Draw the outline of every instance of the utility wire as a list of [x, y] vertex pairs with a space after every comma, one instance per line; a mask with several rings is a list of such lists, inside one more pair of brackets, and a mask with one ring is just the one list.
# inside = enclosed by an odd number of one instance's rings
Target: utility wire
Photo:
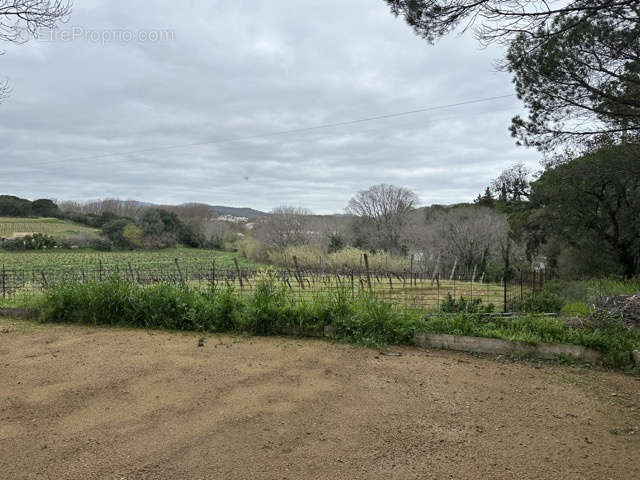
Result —
[[47, 161], [24, 165], [26, 167], [31, 167], [61, 163], [93, 160], [119, 156], [131, 155], [154, 152], [173, 149], [238, 142], [250, 140], [280, 136], [296, 133], [303, 133], [312, 131], [332, 128], [399, 117], [439, 110], [509, 98], [515, 96], [515, 94], [503, 95], [465, 101], [388, 114], [332, 123], [321, 124], [312, 126], [266, 133], [240, 137], [236, 137], [193, 143], [186, 143], [119, 152], [113, 152], [83, 157], [79, 157], [60, 160]]

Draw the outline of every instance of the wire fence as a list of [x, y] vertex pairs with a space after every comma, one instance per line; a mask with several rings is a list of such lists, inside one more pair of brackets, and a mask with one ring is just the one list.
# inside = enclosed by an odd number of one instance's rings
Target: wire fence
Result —
[[438, 309], [449, 296], [473, 301], [479, 299], [484, 305], [493, 304], [495, 309], [507, 312], [517, 311], [525, 296], [540, 289], [550, 277], [545, 271], [519, 272], [499, 281], [487, 281], [484, 274], [475, 270], [470, 272], [461, 270], [446, 272], [439, 271], [399, 272], [364, 268], [318, 269], [303, 268], [296, 265], [292, 268], [254, 269], [240, 268], [236, 262], [235, 268], [217, 268], [215, 262], [182, 263], [177, 259], [172, 262], [151, 263], [134, 265], [130, 263], [94, 264], [45, 268], [7, 268], [3, 265], [0, 274], [0, 289], [3, 300], [39, 292], [70, 282], [88, 283], [105, 281], [114, 276], [142, 285], [151, 285], [161, 283], [173, 283], [201, 289], [232, 288], [240, 295], [249, 295], [254, 291], [261, 278], [268, 276], [297, 298], [311, 298], [315, 295], [324, 294], [341, 290], [352, 296], [366, 292], [382, 300], [398, 305], [427, 310]]

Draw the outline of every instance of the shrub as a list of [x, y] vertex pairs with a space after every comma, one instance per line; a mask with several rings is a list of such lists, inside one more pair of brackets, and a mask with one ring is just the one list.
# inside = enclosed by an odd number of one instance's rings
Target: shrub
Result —
[[407, 344], [411, 342], [415, 328], [419, 321], [419, 316], [409, 311], [401, 311], [390, 304], [376, 299], [365, 293], [361, 293], [348, 311], [334, 319], [334, 335], [339, 339], [358, 343], [370, 346], [377, 346], [389, 343]]
[[346, 246], [346, 243], [344, 239], [341, 235], [336, 233], [333, 233], [329, 235], [328, 253], [333, 253], [337, 252]]
[[[235, 246], [230, 248], [234, 249], [237, 248], [237, 250], [241, 256], [255, 262], [265, 262], [269, 261], [269, 257], [268, 250], [264, 244], [250, 237], [247, 237], [241, 241], [236, 242]], [[224, 249], [227, 249], [226, 245]]]
[[544, 289], [524, 295], [521, 299], [516, 300], [514, 303], [514, 310], [527, 313], [552, 313], [560, 311], [564, 304], [563, 299], [558, 295], [548, 290]]
[[117, 248], [130, 248], [134, 247], [124, 235], [124, 233], [129, 226], [135, 226], [131, 220], [125, 219], [116, 219], [118, 220], [113, 220], [106, 223], [102, 226], [102, 234], [111, 241], [112, 244]]
[[277, 284], [273, 278], [270, 278], [267, 273], [263, 278], [259, 279], [256, 285], [255, 290], [247, 302], [247, 307], [245, 313], [241, 316], [243, 329], [250, 333], [261, 335], [277, 333], [277, 326], [287, 323], [287, 313], [290, 313], [289, 308], [289, 299], [285, 292], [285, 287]]
[[472, 313], [492, 313], [496, 307], [491, 303], [484, 305], [482, 304], [482, 300], [478, 298], [466, 300], [462, 295], [458, 301], [448, 293], [446, 298], [440, 305], [440, 311], [447, 313], [457, 313], [461, 312]]
[[110, 251], [112, 248], [111, 243], [106, 239], [101, 237], [97, 237], [99, 238], [94, 239], [88, 246], [93, 249], [99, 251]]
[[143, 232], [141, 228], [132, 223], [130, 223], [124, 227], [122, 232], [122, 236], [126, 242], [134, 248], [138, 248], [142, 246], [143, 242]]
[[8, 240], [2, 243], [2, 247], [7, 250], [40, 250], [55, 247], [57, 244], [54, 238], [50, 235], [39, 233], [35, 233], [35, 234]]
[[582, 302], [572, 302], [564, 305], [560, 311], [561, 315], [569, 317], [585, 317], [589, 315], [591, 311], [590, 307], [586, 304]]

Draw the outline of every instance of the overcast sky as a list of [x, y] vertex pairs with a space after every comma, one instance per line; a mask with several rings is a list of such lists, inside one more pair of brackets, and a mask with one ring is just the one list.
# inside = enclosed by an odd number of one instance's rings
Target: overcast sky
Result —
[[522, 110], [515, 97], [336, 127], [271, 136], [267, 134], [512, 94], [510, 75], [496, 71], [493, 64], [503, 54], [499, 48], [481, 49], [470, 35], [446, 38], [433, 47], [415, 35], [402, 19], [392, 17], [384, 0], [189, 0], [176, 7], [175, 1], [138, 1], [76, 0], [70, 20], [60, 31], [22, 45], [0, 44], [6, 53], [0, 57], [0, 78], [8, 78], [14, 91], [0, 108], [0, 192], [32, 198], [82, 199], [116, 197], [163, 203], [201, 202], [268, 210], [279, 205], [305, 206], [318, 213], [342, 212], [352, 194], [377, 183], [391, 183], [415, 190], [423, 205], [471, 201], [501, 170], [520, 160], [536, 168], [540, 154], [516, 145], [508, 132], [510, 118]]

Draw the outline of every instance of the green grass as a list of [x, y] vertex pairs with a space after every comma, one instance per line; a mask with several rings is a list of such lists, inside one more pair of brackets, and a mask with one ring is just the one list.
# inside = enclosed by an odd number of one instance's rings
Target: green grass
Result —
[[[113, 277], [104, 282], [69, 283], [47, 291], [44, 295], [31, 301], [29, 305], [40, 310], [40, 320], [47, 322], [63, 322], [99, 325], [110, 325], [215, 332], [235, 332], [262, 335], [277, 334], [293, 329], [316, 330], [327, 325], [334, 325], [336, 339], [366, 344], [409, 343], [413, 332], [405, 312], [365, 294], [352, 298], [345, 290], [315, 295], [311, 298], [300, 298], [289, 295], [286, 290], [269, 278], [262, 279], [250, 295], [238, 295], [232, 287], [204, 291], [173, 284], [163, 283], [145, 287]], [[411, 318], [416, 322], [420, 316], [414, 314]]]
[[42, 217], [38, 218], [4, 217], [0, 217], [0, 237], [9, 237], [15, 232], [47, 234], [59, 238], [78, 233], [97, 233], [99, 230], [72, 222], [55, 218]]
[[250, 294], [238, 295], [234, 288], [195, 289], [180, 285], [163, 283], [145, 287], [114, 277], [104, 282], [68, 283], [49, 290], [39, 298], [32, 298], [29, 305], [40, 310], [40, 320], [47, 322], [64, 322], [210, 332], [235, 332], [262, 335], [287, 333], [294, 329], [300, 332], [317, 330], [330, 324], [333, 328], [333, 336], [338, 340], [368, 345], [411, 344], [414, 331], [477, 336], [536, 343], [567, 343], [585, 346], [602, 352], [605, 364], [625, 368], [630, 362], [630, 351], [640, 347], [640, 331], [626, 328], [620, 321], [604, 316], [584, 327], [569, 326], [560, 319], [529, 314], [513, 318], [488, 318], [466, 313], [450, 314], [438, 313], [424, 317], [416, 310], [401, 308], [362, 292], [353, 297], [348, 289], [337, 289], [327, 293], [318, 292], [303, 298], [294, 295], [268, 275], [264, 275]]
[[52, 271], [70, 269], [77, 269], [83, 267], [97, 267], [101, 261], [104, 266], [118, 266], [127, 267], [130, 263], [133, 267], [154, 264], [174, 265], [176, 257], [181, 265], [190, 265], [196, 263], [210, 265], [214, 259], [218, 268], [230, 268], [234, 267], [233, 258], [236, 257], [241, 268], [255, 268], [261, 265], [239, 257], [234, 253], [201, 249], [181, 248], [171, 248], [173, 249], [100, 252], [88, 249], [76, 249], [68, 250], [56, 249], [50, 250], [10, 252], [0, 250], [0, 265], [4, 264], [7, 269], [19, 268]]
[[599, 296], [633, 295], [640, 293], [640, 278], [628, 279], [624, 279], [616, 277], [602, 277], [604, 278], [573, 281], [555, 280], [547, 282], [544, 286], [544, 290], [558, 296], [566, 303], [575, 303], [579, 302], [587, 304], [591, 303]]
[[568, 325], [560, 318], [528, 314], [510, 318], [493, 318], [485, 320], [473, 315], [458, 314], [454, 315], [441, 315], [429, 317], [421, 328], [424, 332], [495, 338], [532, 344], [547, 343], [570, 344], [579, 345], [600, 351], [603, 356], [602, 361], [606, 366], [627, 368], [632, 365], [631, 352], [640, 348], [640, 330], [627, 328], [620, 320], [601, 314], [587, 325], [580, 327]]

